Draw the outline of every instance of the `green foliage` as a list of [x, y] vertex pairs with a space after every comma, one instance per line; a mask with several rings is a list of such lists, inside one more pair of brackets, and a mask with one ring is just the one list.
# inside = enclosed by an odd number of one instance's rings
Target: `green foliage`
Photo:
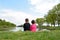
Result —
[[0, 18], [0, 30], [3, 30], [11, 28], [16, 26], [16, 25], [10, 22], [8, 22], [4, 20], [1, 20]]
[[42, 25], [44, 22], [45, 21], [44, 18], [38, 18], [37, 17], [36, 22], [39, 26], [43, 26]]
[[55, 31], [45, 32], [47, 31], [41, 32], [4, 32], [0, 31], [0, 40], [60, 40], [60, 30], [53, 30]]
[[57, 15], [56, 18], [58, 19], [56, 19], [59, 27], [60, 23], [60, 3], [56, 5], [53, 9]]
[[56, 16], [56, 14], [50, 11], [49, 10], [50, 14], [49, 12], [46, 18], [46, 21], [51, 24], [55, 25], [56, 19], [57, 14]]
[[45, 18], [47, 23], [55, 26], [56, 21], [57, 22], [59, 26], [60, 22], [60, 3], [55, 6], [50, 10], [49, 11], [47, 15], [45, 15]]

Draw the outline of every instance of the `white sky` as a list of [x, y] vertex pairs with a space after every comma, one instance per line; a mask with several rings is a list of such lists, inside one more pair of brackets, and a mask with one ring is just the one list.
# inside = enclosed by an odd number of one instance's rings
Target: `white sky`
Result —
[[56, 5], [59, 3], [60, 3], [60, 0], [28, 0], [33, 7], [34, 8], [30, 8], [36, 12], [45, 13], [46, 13]]
[[34, 13], [35, 16], [32, 15], [32, 12], [31, 14], [23, 12], [24, 11], [17, 11], [10, 9], [4, 9], [0, 10], [0, 17], [1, 19], [5, 19], [6, 20], [14, 23], [18, 25], [21, 24], [25, 23], [24, 22], [24, 19], [27, 18], [29, 18], [31, 22], [32, 19], [36, 19], [36, 18], [44, 16], [46, 14], [47, 14], [48, 11], [54, 7], [52, 6], [54, 6], [59, 3], [60, 3], [60, 0], [28, 0], [28, 3], [34, 7], [30, 7], [30, 9], [37, 13], [41, 13], [41, 16], [39, 16], [35, 14]]
[[30, 14], [19, 11], [10, 10], [6, 9], [4, 9], [0, 11], [1, 15], [0, 13], [0, 18], [2, 19], [6, 19], [4, 20], [9, 21], [18, 25], [21, 24], [23, 24], [25, 20], [25, 18], [29, 18], [30, 20], [31, 22], [31, 20], [36, 18], [37, 17]]

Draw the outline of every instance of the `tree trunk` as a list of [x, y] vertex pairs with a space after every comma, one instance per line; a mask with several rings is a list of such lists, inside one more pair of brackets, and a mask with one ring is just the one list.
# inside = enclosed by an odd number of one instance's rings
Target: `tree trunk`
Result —
[[51, 22], [51, 26], [52, 28], [52, 24]]
[[54, 26], [55, 28], [55, 24], [54, 22]]
[[58, 23], [58, 28], [59, 26], [59, 21]]
[[54, 28], [55, 26], [55, 21], [54, 23]]
[[49, 27], [49, 23], [47, 23], [48, 28]]

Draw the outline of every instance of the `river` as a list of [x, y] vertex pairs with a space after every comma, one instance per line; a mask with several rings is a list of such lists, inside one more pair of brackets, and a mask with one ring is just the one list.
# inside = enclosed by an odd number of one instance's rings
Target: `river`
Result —
[[[16, 27], [10, 30], [11, 31], [15, 32], [18, 31], [24, 31], [24, 28], [22, 27]], [[38, 31], [38, 27], [37, 30], [35, 31]]]

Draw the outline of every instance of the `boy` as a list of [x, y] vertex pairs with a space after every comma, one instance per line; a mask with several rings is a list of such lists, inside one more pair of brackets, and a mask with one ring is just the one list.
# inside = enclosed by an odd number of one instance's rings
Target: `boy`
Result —
[[30, 24], [28, 18], [26, 18], [25, 21], [24, 26], [23, 24], [24, 30], [25, 31], [30, 31]]

